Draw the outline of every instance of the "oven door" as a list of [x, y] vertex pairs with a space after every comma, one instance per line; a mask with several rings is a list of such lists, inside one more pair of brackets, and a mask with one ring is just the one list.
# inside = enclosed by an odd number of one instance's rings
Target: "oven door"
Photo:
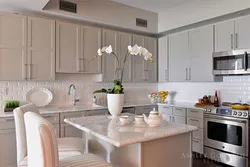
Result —
[[205, 146], [211, 147], [220, 150], [248, 157], [248, 120], [231, 118], [231, 117], [216, 116], [210, 115], [205, 115], [205, 124], [204, 122], [205, 132], [204, 136], [205, 138]]
[[234, 51], [226, 52], [222, 52], [214, 53], [213, 56], [213, 71], [214, 75], [221, 75], [240, 74], [248, 74], [250, 73], [250, 69], [248, 68], [249, 64], [248, 65], [249, 53], [250, 51], [248, 50], [232, 50]]

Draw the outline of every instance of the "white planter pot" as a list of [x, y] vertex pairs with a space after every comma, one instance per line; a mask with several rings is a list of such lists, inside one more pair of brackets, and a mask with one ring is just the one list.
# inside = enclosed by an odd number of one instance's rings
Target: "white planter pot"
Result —
[[124, 104], [124, 94], [107, 94], [107, 98], [108, 108], [109, 111], [113, 117], [117, 117], [121, 114]]

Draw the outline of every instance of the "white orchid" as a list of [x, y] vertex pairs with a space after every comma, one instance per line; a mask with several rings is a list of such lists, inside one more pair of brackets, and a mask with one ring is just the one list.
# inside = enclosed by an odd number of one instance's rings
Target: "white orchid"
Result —
[[102, 50], [100, 49], [98, 49], [97, 54], [98, 52], [98, 56], [102, 56]]
[[131, 51], [130, 54], [132, 55], [136, 55], [140, 54], [141, 46], [138, 46], [137, 44], [135, 45], [134, 46]]
[[145, 48], [141, 47], [140, 52], [141, 55], [147, 55], [149, 51]]
[[107, 47], [105, 51], [107, 54], [111, 54], [112, 52], [112, 46], [110, 44], [109, 47]]
[[145, 60], [147, 60], [152, 61], [153, 59], [152, 58], [152, 54], [149, 52], [148, 52], [144, 55], [143, 55]]
[[131, 53], [132, 51], [132, 46], [130, 44], [128, 47], [128, 52]]

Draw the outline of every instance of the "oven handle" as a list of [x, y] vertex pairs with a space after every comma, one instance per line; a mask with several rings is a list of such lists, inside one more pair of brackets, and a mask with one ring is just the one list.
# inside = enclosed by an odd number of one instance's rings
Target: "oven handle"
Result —
[[217, 116], [205, 115], [205, 119], [206, 118], [218, 119], [219, 120], [220, 119], [232, 121], [240, 123], [247, 123], [247, 120], [237, 118], [225, 117], [221, 116]]
[[244, 56], [245, 70], [246, 72], [248, 69], [248, 54], [249, 53], [245, 52]]

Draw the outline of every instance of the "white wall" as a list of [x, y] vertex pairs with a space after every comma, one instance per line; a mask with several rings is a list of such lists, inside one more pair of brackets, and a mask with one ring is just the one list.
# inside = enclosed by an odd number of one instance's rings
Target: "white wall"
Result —
[[[114, 26], [136, 30], [138, 30], [153, 33], [157, 33], [158, 31], [158, 14], [144, 10], [125, 5], [114, 2], [107, 0], [81, 0], [75, 1], [77, 0], [70, 0], [78, 4], [78, 12], [77, 14], [73, 14], [68, 12], [64, 12], [59, 10], [59, 5], [58, 0], [51, 0], [46, 6], [43, 11], [61, 15], [70, 16], [76, 18], [80, 18], [84, 20], [113, 25]], [[136, 25], [136, 18], [140, 18], [148, 20], [148, 28], [144, 28], [138, 27]]]
[[[176, 92], [176, 94], [174, 98], [175, 101], [183, 101], [196, 103], [198, 99], [203, 97], [205, 95], [214, 95], [216, 89], [217, 90], [219, 91], [219, 96], [221, 101], [234, 102], [238, 102], [240, 99], [244, 102], [250, 102], [250, 76], [226, 76], [222, 79], [225, 81], [221, 82], [216, 82], [208, 83], [210, 82], [202, 83], [185, 83], [187, 82], [181, 83], [160, 83], [158, 86], [159, 91], [162, 90], [166, 90]], [[170, 100], [170, 97], [168, 97], [168, 100]]]
[[186, 3], [180, 6], [175, 7], [167, 10], [166, 11], [159, 14], [158, 17], [159, 24], [158, 25], [158, 32], [161, 32], [169, 30], [187, 25], [220, 16], [238, 11], [245, 9], [250, 8], [250, 1], [248, 0], [194, 0], [196, 1], [190, 3]]

